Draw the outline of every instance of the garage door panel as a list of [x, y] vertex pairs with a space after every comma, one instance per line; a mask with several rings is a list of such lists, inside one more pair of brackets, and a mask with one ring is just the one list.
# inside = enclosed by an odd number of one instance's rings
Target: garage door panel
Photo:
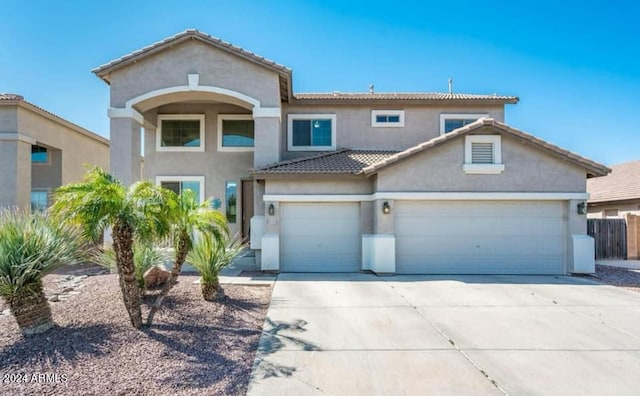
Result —
[[485, 201], [439, 201], [397, 201], [395, 207], [396, 248], [397, 256], [396, 265], [398, 273], [442, 273], [529, 274], [533, 273], [556, 274], [564, 272], [565, 237], [564, 208], [560, 201], [550, 202], [523, 201], [515, 202]]
[[357, 272], [360, 267], [360, 246], [361, 242], [359, 204], [355, 203], [282, 203], [281, 208], [281, 271], [286, 272]]

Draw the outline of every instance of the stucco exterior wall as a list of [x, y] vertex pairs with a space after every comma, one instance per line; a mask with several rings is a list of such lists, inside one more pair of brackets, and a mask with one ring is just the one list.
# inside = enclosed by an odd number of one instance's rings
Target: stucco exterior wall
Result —
[[271, 179], [266, 180], [265, 194], [271, 195], [276, 194], [295, 194], [299, 195], [306, 194], [369, 194], [373, 192], [373, 186], [371, 180], [360, 177], [333, 177], [327, 176], [321, 177], [305, 175], [298, 175], [280, 179]]
[[399, 191], [446, 192], [586, 192], [586, 170], [571, 164], [508, 136], [502, 136], [502, 161], [505, 165], [504, 173], [496, 175], [487, 175], [467, 174], [463, 171], [465, 138], [461, 137], [407, 159], [384, 169], [377, 174], [376, 191], [395, 192]]
[[213, 86], [233, 90], [260, 100], [262, 106], [269, 106], [278, 107], [280, 103], [279, 81], [278, 74], [227, 52], [218, 49], [194, 40], [182, 43], [140, 60], [138, 62], [112, 72], [110, 88], [111, 98], [110, 102], [112, 107], [124, 107], [125, 102], [130, 99], [154, 90], [177, 86], [184, 86], [188, 84], [187, 75], [191, 73], [200, 74], [199, 85]]
[[[246, 109], [227, 104], [191, 104], [183, 103], [163, 106], [152, 111], [145, 113], [145, 117], [157, 124], [157, 114], [205, 114], [205, 152], [156, 152], [156, 129], [145, 129], [144, 148], [145, 157], [144, 178], [155, 182], [158, 176], [205, 176], [204, 188], [205, 198], [219, 198], [222, 204], [221, 211], [226, 211], [225, 192], [226, 181], [236, 181], [238, 198], [237, 202], [239, 214], [242, 202], [240, 188], [242, 179], [249, 178], [248, 170], [253, 166], [253, 152], [230, 152], [218, 151], [218, 114], [249, 114]], [[238, 227], [240, 220], [238, 215]]]
[[17, 107], [0, 107], [0, 133], [16, 133], [18, 130]]
[[39, 164], [35, 163], [31, 165], [31, 188], [39, 190], [47, 190], [51, 192], [62, 185], [62, 151], [55, 149], [49, 149], [49, 162], [46, 164]]
[[618, 210], [617, 218], [625, 218], [627, 214], [640, 215], [640, 199], [635, 200], [615, 202], [609, 202], [594, 204], [589, 204], [587, 218], [606, 218], [605, 211], [610, 210]]
[[[489, 106], [472, 106], [394, 105], [390, 106], [372, 105], [304, 105], [283, 103], [282, 132], [282, 140], [281, 149], [284, 160], [311, 154], [309, 152], [287, 151], [288, 133], [287, 118], [288, 114], [336, 114], [336, 148], [392, 150], [401, 150], [411, 147], [440, 135], [440, 115], [461, 113], [474, 114], [486, 114], [499, 121], [504, 121], [504, 109], [503, 105]], [[371, 127], [371, 110], [404, 110], [405, 116], [405, 127]]]
[[109, 144], [99, 141], [26, 109], [18, 108], [18, 126], [19, 132], [46, 146], [54, 148], [62, 151], [61, 170], [61, 185], [82, 180], [86, 170], [83, 164], [99, 166], [105, 169], [109, 170]]

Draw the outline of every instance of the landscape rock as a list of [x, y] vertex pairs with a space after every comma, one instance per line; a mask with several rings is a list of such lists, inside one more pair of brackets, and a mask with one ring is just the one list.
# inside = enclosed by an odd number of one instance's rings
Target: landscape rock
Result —
[[72, 287], [65, 287], [62, 291], [62, 293], [67, 293], [72, 291], [75, 289]]
[[54, 295], [49, 298], [50, 303], [51, 302], [59, 302], [60, 300], [58, 296], [59, 295]]
[[164, 266], [160, 265], [156, 265], [147, 270], [144, 275], [145, 284], [147, 288], [155, 287], [159, 286], [165, 283], [169, 279], [170, 273]]

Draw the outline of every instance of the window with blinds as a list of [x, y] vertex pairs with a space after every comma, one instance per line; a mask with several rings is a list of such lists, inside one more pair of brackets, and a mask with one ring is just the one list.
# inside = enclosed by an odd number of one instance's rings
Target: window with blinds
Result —
[[471, 164], [494, 164], [493, 143], [487, 142], [471, 142]]

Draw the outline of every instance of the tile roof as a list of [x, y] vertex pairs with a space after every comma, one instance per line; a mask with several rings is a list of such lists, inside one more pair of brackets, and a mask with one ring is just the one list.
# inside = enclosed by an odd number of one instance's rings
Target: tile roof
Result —
[[493, 94], [488, 95], [484, 94], [446, 93], [428, 92], [417, 92], [409, 93], [391, 92], [369, 93], [350, 93], [334, 92], [332, 93], [296, 93], [292, 95], [294, 99], [300, 101], [385, 101], [393, 100], [414, 101], [464, 101], [468, 102], [477, 101], [489, 101], [503, 103], [517, 103], [519, 99], [517, 96], [509, 96]]
[[587, 181], [587, 191], [590, 195], [589, 203], [612, 201], [635, 199], [640, 199], [640, 160], [634, 161], [611, 166], [611, 173], [607, 176], [589, 179]]
[[461, 136], [485, 127], [491, 127], [501, 133], [506, 133], [535, 145], [552, 154], [562, 158], [586, 169], [589, 176], [604, 176], [611, 170], [605, 166], [574, 153], [568, 151], [526, 133], [490, 118], [483, 118], [470, 124], [412, 147], [400, 152], [379, 150], [354, 150], [344, 149], [333, 152], [281, 162], [250, 171], [255, 174], [356, 174], [373, 175], [383, 168]]
[[474, 122], [465, 126], [405, 150], [387, 158], [383, 161], [372, 165], [363, 169], [363, 173], [368, 174], [372, 174], [391, 164], [444, 143], [455, 138], [485, 127], [491, 127], [500, 132], [509, 134], [515, 137], [536, 145], [550, 153], [574, 163], [585, 168], [589, 176], [602, 176], [611, 171], [605, 166], [591, 160], [549, 143], [534, 136], [495, 120], [491, 118], [482, 118]]
[[180, 42], [192, 39], [200, 41], [238, 56], [249, 61], [277, 72], [280, 76], [280, 86], [283, 99], [288, 100], [291, 88], [291, 70], [285, 66], [251, 52], [215, 37], [199, 31], [195, 29], [189, 29], [113, 60], [94, 69], [91, 71], [106, 82], [110, 83], [109, 73], [112, 71], [135, 62], [145, 57], [161, 51]]
[[72, 129], [79, 133], [98, 141], [106, 145], [110, 144], [108, 139], [63, 118], [51, 112], [33, 104], [28, 101], [21, 95], [9, 93], [0, 93], [0, 105], [11, 106], [18, 106], [26, 108], [42, 116]]
[[325, 153], [295, 159], [281, 162], [261, 168], [252, 170], [250, 173], [257, 174], [358, 174], [362, 173], [362, 169], [368, 166], [383, 161], [397, 152], [395, 151], [371, 150], [356, 150], [342, 149], [335, 152]]
[[16, 94], [6, 93], [0, 93], [0, 100], [5, 100], [20, 101], [24, 100], [24, 97], [20, 95]]

